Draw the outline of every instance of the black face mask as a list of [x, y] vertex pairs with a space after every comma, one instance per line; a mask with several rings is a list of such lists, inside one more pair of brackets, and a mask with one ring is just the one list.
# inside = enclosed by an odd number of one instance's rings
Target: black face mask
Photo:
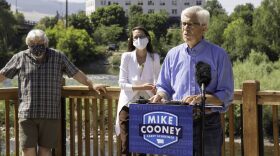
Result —
[[34, 45], [29, 47], [31, 48], [29, 48], [32, 55], [36, 56], [34, 57], [39, 57], [40, 56], [44, 53], [46, 52], [46, 48], [45, 45], [41, 44], [43, 45]]

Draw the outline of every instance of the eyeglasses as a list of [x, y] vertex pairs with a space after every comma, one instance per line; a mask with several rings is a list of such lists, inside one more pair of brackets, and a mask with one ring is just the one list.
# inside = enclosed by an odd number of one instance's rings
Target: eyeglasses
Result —
[[147, 37], [144, 35], [142, 36], [135, 36], [134, 35], [133, 40], [137, 40], [138, 38], [142, 39]]
[[191, 23], [193, 22], [182, 22], [182, 26], [185, 27], [186, 26], [190, 28], [196, 27], [197, 26], [201, 26], [201, 24], [196, 22]]

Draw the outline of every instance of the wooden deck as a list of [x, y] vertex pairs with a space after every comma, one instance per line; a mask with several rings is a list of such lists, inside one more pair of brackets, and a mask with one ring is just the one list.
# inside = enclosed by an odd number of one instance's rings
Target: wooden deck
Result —
[[[59, 140], [59, 145], [55, 151], [56, 155], [69, 155], [73, 156], [76, 155], [81, 156], [83, 155], [106, 156], [120, 155], [120, 139], [114, 135], [114, 127], [117, 104], [120, 89], [111, 87], [105, 95], [98, 95], [94, 92], [89, 90], [84, 86], [64, 86], [62, 92], [63, 97], [62, 97], [65, 118], [62, 122], [62, 128]], [[234, 113], [235, 109], [241, 109], [241, 115], [240, 119], [241, 123], [241, 133], [243, 134], [241, 138], [241, 147], [243, 155], [248, 156], [258, 156], [263, 155], [264, 147], [262, 116], [262, 106], [268, 106], [272, 110], [274, 149], [274, 155], [279, 156], [279, 144], [278, 140], [279, 136], [278, 131], [278, 105], [280, 105], [280, 91], [259, 91], [260, 85], [257, 81], [250, 80], [243, 83], [243, 87], [242, 90], [235, 90], [233, 103], [227, 113], [221, 115], [222, 120], [224, 127], [228, 125], [229, 144], [228, 148], [229, 156], [234, 156], [236, 152], [236, 148], [234, 142], [234, 136], [236, 127], [234, 127]], [[13, 135], [15, 139], [15, 150], [14, 154], [17, 156], [19, 155], [18, 129], [17, 118], [18, 107], [17, 88], [2, 88], [0, 91], [0, 104], [5, 105], [5, 139], [0, 142], [6, 144], [4, 154], [7, 156], [11, 155], [10, 144], [11, 135]], [[15, 122], [10, 125], [11, 116], [12, 110], [14, 113], [14, 120]], [[66, 140], [69, 140], [69, 149], [66, 154]], [[10, 127], [14, 127], [14, 132], [9, 131]], [[223, 146], [223, 156], [225, 156], [225, 146]], [[13, 106], [11, 111], [9, 105]]]

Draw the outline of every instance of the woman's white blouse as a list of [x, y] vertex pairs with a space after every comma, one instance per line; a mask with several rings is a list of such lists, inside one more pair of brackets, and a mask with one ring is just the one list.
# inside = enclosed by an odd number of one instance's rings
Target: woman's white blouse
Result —
[[[133, 97], [138, 94], [139, 91], [133, 91], [132, 88], [133, 85], [139, 85], [147, 83], [150, 83], [155, 84], [157, 80], [159, 74], [160, 68], [160, 64], [159, 55], [157, 54], [153, 54], [147, 53], [145, 62], [143, 65], [139, 65], [137, 61], [136, 52], [137, 51], [133, 51], [131, 52], [126, 52], [122, 54], [121, 61], [119, 77], [119, 85], [121, 89], [120, 95], [119, 97], [117, 114], [116, 121], [116, 133], [118, 136], [120, 132], [119, 127], [119, 112], [121, 111], [122, 107], [126, 105], [130, 102], [132, 102]], [[154, 94], [150, 91], [145, 91], [150, 97]]]

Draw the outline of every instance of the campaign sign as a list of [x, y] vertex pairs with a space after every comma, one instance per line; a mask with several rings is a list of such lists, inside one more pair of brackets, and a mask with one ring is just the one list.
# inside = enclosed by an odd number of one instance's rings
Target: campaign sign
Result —
[[130, 104], [129, 109], [129, 151], [139, 153], [160, 154], [187, 156], [192, 156], [193, 152], [193, 134], [192, 130], [193, 126], [192, 113], [192, 106], [165, 105], [159, 104]]

